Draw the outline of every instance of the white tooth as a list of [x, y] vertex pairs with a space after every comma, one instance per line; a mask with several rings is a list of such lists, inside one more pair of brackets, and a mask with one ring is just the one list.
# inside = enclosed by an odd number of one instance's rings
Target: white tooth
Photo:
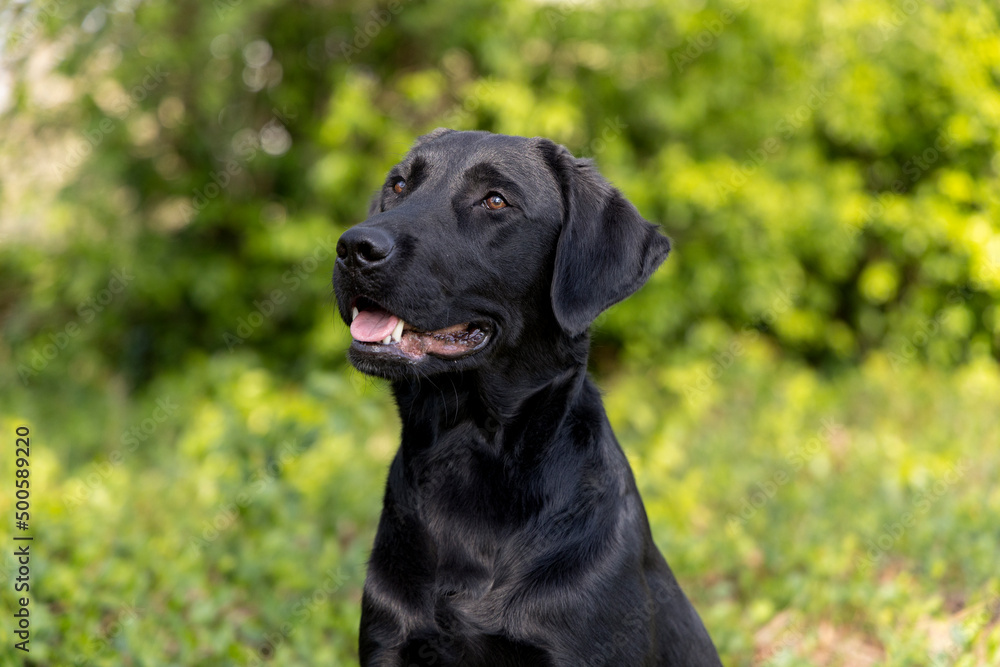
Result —
[[401, 319], [399, 319], [391, 335], [392, 340], [398, 343], [401, 339], [402, 334], [404, 325], [404, 321]]
[[388, 345], [391, 341], [391, 334], [381, 341], [383, 345]]
[[358, 317], [359, 311], [357, 307], [354, 307], [352, 311], [352, 321]]

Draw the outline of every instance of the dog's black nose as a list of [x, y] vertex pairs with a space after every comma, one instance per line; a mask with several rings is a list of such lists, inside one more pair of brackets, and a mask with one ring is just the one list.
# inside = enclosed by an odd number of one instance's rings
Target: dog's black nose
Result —
[[369, 227], [359, 226], [350, 229], [341, 236], [336, 247], [338, 257], [347, 262], [362, 266], [376, 264], [386, 259], [394, 248], [394, 239], [389, 233], [376, 227]]

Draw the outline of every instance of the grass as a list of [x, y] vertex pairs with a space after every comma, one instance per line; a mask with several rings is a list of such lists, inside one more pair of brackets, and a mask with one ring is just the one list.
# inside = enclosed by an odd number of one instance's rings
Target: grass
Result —
[[[733, 364], [681, 359], [667, 368], [632, 368], [602, 379], [609, 414], [634, 467], [658, 542], [716, 640], [726, 665], [990, 665], [1000, 663], [1000, 576], [996, 567], [1000, 506], [1000, 370], [986, 361], [948, 372], [913, 364], [900, 368], [876, 353], [863, 366], [828, 377], [786, 362], [762, 342], [750, 345]], [[12, 442], [15, 426], [28, 423], [32, 432], [33, 529], [31, 662], [37, 665], [356, 665], [355, 642], [364, 565], [380, 506], [385, 469], [396, 447], [397, 426], [386, 387], [345, 371], [316, 371], [299, 385], [272, 376], [250, 353], [195, 360], [173, 375], [159, 379], [134, 401], [112, 380], [84, 376], [25, 388], [12, 380], [0, 386], [0, 428]], [[2, 608], [14, 608], [11, 582], [2, 581]], [[21, 664], [8, 645], [0, 653], [0, 665]], [[13, 478], [12, 457], [2, 457], [0, 479]], [[4, 549], [3, 579], [13, 572], [12, 549]], [[4, 493], [0, 510], [9, 517], [12, 496]]]

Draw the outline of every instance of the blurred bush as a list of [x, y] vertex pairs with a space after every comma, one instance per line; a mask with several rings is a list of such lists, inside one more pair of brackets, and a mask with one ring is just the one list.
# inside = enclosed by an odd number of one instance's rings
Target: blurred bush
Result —
[[[453, 3], [240, 0], [79, 3], [51, 0], [5, 4], [0, 19], [0, 428], [29, 424], [38, 443], [32, 469], [43, 548], [34, 612], [37, 664], [349, 664], [354, 660], [361, 580], [396, 432], [386, 388], [346, 368], [347, 330], [335, 315], [329, 286], [335, 240], [361, 218], [386, 172], [418, 135], [439, 126], [549, 137], [588, 157], [675, 241], [675, 252], [645, 288], [595, 323], [593, 364], [607, 392], [608, 413], [634, 466], [657, 537], [718, 642], [726, 664], [997, 664], [999, 586], [995, 566], [998, 457], [1000, 320], [1000, 8], [979, 0], [792, 0], [777, 7], [745, 0]], [[894, 528], [953, 468], [963, 471], [900, 536]], [[11, 608], [10, 555], [0, 568], [0, 607]], [[11, 463], [2, 458], [0, 478], [12, 478]]]
[[[94, 7], [26, 4], [8, 7], [6, 69], [16, 75], [5, 113], [0, 307], [15, 366], [33, 378], [32, 355], [71, 324], [80, 323], [80, 350], [62, 371], [94, 364], [125, 373], [135, 386], [199, 353], [251, 348], [274, 367], [296, 375], [318, 363], [340, 363], [342, 338], [331, 332], [327, 281], [333, 241], [342, 230], [363, 217], [367, 198], [414, 137], [439, 125], [550, 137], [595, 160], [610, 178], [677, 242], [674, 255], [646, 290], [599, 322], [597, 342], [647, 364], [681, 349], [699, 354], [716, 349], [749, 326], [767, 335], [788, 354], [821, 365], [856, 361], [878, 347], [945, 364], [1000, 354], [1000, 58], [998, 10], [978, 1], [845, 3], [799, 0], [776, 10], [741, 0], [620, 5], [573, 3], [360, 4], [219, 0], [213, 3], [120, 1]], [[116, 268], [135, 277], [91, 325], [84, 302], [106, 290]]]

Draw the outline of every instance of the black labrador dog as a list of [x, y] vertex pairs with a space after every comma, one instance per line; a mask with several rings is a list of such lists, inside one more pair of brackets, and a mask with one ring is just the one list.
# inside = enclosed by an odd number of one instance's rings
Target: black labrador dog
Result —
[[598, 390], [586, 374], [590, 324], [600, 312], [638, 290], [669, 253], [670, 242], [586, 162], [549, 140], [440, 129], [420, 138], [388, 176], [366, 219], [339, 238], [333, 279], [338, 307], [353, 336], [348, 358], [359, 371], [390, 380], [402, 422], [402, 442], [389, 470], [382, 512], [364, 586], [359, 647], [362, 666], [716, 666], [721, 664], [707, 632], [655, 544], [630, 467], [609, 425]]

